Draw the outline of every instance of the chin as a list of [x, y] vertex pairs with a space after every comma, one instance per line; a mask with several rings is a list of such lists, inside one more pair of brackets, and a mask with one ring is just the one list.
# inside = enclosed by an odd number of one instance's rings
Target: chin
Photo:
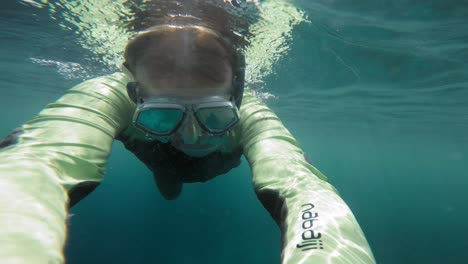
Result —
[[224, 137], [210, 137], [201, 137], [198, 141], [193, 143], [194, 144], [189, 144], [185, 143], [182, 139], [178, 138], [174, 138], [170, 141], [172, 146], [182, 152], [190, 156], [195, 157], [203, 157], [208, 155], [218, 150], [222, 146], [224, 141]]
[[176, 148], [179, 150], [192, 157], [197, 157], [199, 158], [204, 157], [216, 151], [218, 149], [215, 147], [211, 148]]

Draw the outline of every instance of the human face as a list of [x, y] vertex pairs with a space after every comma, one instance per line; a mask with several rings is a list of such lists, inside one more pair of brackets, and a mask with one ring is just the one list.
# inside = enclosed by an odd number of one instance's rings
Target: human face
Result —
[[[190, 156], [201, 157], [217, 150], [224, 142], [226, 133], [239, 119], [238, 111], [235, 103], [229, 101], [229, 96], [221, 92], [211, 92], [209, 97], [199, 96], [195, 96], [187, 97], [185, 91], [181, 97], [181, 93], [162, 96], [158, 96], [144, 104], [139, 109], [142, 111], [146, 107], [150, 107], [149, 110], [142, 112], [138, 111], [134, 117], [139, 117], [144, 113], [156, 113], [163, 114], [163, 111], [170, 111], [168, 122], [176, 125], [173, 130], [167, 130], [169, 135], [161, 136], [155, 136], [161, 140], [169, 142], [176, 148]], [[218, 117], [215, 122], [226, 125], [226, 131], [217, 131], [209, 130], [214, 127], [205, 126], [210, 123], [203, 112], [209, 113], [209, 118]], [[164, 107], [171, 110], [158, 110], [153, 107]], [[220, 113], [220, 108], [212, 108], [212, 106], [222, 106], [224, 110]], [[160, 122], [164, 122], [163, 116], [154, 118], [158, 119], [163, 118]], [[139, 125], [138, 118], [135, 118], [135, 124]], [[147, 119], [150, 124], [155, 121], [153, 116], [152, 121]], [[173, 113], [179, 116], [174, 118]], [[226, 118], [224, 120], [218, 118]]]
[[158, 96], [167, 94], [171, 95], [175, 92], [181, 96], [210, 96], [213, 91], [223, 91], [229, 95], [233, 76], [229, 54], [217, 35], [209, 29], [198, 27], [175, 27], [167, 26], [160, 29], [143, 34], [131, 42], [132, 51], [127, 59], [129, 60], [135, 77], [143, 88], [140, 94], [144, 97]]
[[133, 122], [135, 126], [148, 133], [155, 136], [169, 136], [175, 132], [188, 114], [195, 117], [196, 121], [204, 130], [213, 135], [220, 135], [227, 132], [239, 122], [239, 112], [234, 100], [229, 101], [220, 96], [214, 96], [212, 97], [189, 98], [169, 97], [156, 97], [145, 102], [138, 102], [138, 107], [133, 118]]
[[[233, 72], [229, 56], [225, 48], [214, 33], [206, 29], [196, 27], [192, 28], [167, 27], [158, 31], [143, 34], [140, 38], [132, 43], [139, 48], [133, 53], [140, 54], [129, 58], [134, 76], [138, 83], [137, 90], [137, 104], [153, 101], [159, 98], [173, 100], [182, 105], [187, 101], [192, 101], [196, 102], [205, 98], [224, 98], [227, 102], [231, 99]], [[174, 147], [192, 156], [203, 156], [217, 149], [225, 137], [211, 134], [204, 130], [197, 121], [192, 111], [188, 111], [183, 121], [175, 132], [166, 138]], [[145, 41], [153, 36], [153, 41]]]
[[[185, 111], [184, 117], [176, 130], [168, 136], [163, 137], [163, 141], [169, 141], [174, 147], [191, 156], [200, 157], [204, 156], [218, 149], [223, 143], [226, 138], [224, 134], [211, 133], [202, 127], [200, 121], [200, 116], [196, 116], [194, 109], [212, 104], [225, 105], [231, 105], [233, 113], [238, 121], [238, 115], [237, 108], [233, 102], [230, 102], [231, 97], [230, 93], [231, 85], [227, 82], [218, 87], [189, 88], [183, 86], [183, 82], [186, 82], [186, 78], [182, 77], [174, 80], [162, 80], [154, 83], [152, 89], [139, 84], [140, 102], [146, 102], [146, 104], [138, 104], [142, 107], [152, 103], [164, 103], [182, 107], [190, 111]], [[228, 71], [227, 81], [232, 77], [232, 72]], [[230, 120], [225, 121], [230, 123]]]

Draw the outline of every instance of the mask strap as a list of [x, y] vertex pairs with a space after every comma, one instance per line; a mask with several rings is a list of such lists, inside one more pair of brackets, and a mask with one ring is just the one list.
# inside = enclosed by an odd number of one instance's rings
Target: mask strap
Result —
[[136, 104], [138, 103], [138, 95], [137, 93], [138, 83], [130, 70], [127, 62], [125, 61], [120, 65], [120, 69], [129, 79], [129, 81], [126, 86], [127, 90], [127, 93], [130, 99]]
[[138, 98], [137, 91], [138, 83], [136, 82], [128, 82], [126, 86], [127, 90], [127, 93], [130, 99], [136, 104], [138, 104], [137, 100]]
[[130, 82], [135, 82], [136, 80], [134, 76], [130, 70], [129, 69], [127, 62], [124, 62], [124, 63], [120, 65], [120, 69], [130, 80]]

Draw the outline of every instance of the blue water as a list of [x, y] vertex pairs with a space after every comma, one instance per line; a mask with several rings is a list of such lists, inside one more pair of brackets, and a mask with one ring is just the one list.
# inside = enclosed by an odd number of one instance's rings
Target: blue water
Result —
[[[274, 72], [264, 79], [266, 91], [276, 96], [266, 101], [298, 140], [315, 165], [326, 174], [355, 214], [372, 248], [378, 263], [466, 263], [468, 259], [467, 243], [468, 181], [468, 8], [466, 1], [390, 1], [300, 0], [295, 2], [311, 21], [294, 28], [289, 54], [274, 65]], [[245, 159], [240, 167], [208, 183], [186, 185], [180, 198], [175, 201], [163, 201], [156, 189], [149, 171], [119, 143], [115, 143], [104, 182], [98, 189], [72, 209], [66, 256], [70, 264], [119, 263], [279, 263], [280, 249], [280, 234], [276, 225], [257, 200], [251, 185], [249, 168]], [[0, 134], [5, 135], [32, 117], [46, 105], [60, 97], [62, 92], [85, 79], [111, 72], [77, 44], [74, 36], [63, 31], [45, 10], [8, 0], [3, 2], [0, 11], [0, 103]], [[58, 61], [66, 64], [59, 67], [46, 61]]]

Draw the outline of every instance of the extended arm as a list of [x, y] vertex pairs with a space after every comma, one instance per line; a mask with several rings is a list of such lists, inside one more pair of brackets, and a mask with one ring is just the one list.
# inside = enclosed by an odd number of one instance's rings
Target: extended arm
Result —
[[270, 213], [281, 229], [283, 242], [282, 259], [282, 264], [317, 263], [375, 263], [374, 257], [362, 231], [353, 214], [349, 208], [337, 193], [333, 186], [327, 182], [327, 178], [314, 167], [306, 161], [303, 152], [294, 138], [270, 109], [259, 101], [251, 92], [246, 91], [241, 109], [241, 143], [244, 149], [244, 153], [252, 169], [253, 182], [256, 193], [259, 199]]
[[125, 92], [126, 78], [123, 74], [115, 74], [85, 82], [66, 92], [64, 96], [54, 103], [50, 104], [34, 118], [27, 122], [16, 134], [17, 140], [8, 139], [8, 145], [0, 149], [0, 263], [16, 263], [20, 264], [43, 263], [55, 264], [64, 262], [63, 249], [66, 237], [66, 223], [68, 208], [96, 187], [103, 177], [105, 164], [109, 155], [113, 139], [129, 122], [132, 104]]

